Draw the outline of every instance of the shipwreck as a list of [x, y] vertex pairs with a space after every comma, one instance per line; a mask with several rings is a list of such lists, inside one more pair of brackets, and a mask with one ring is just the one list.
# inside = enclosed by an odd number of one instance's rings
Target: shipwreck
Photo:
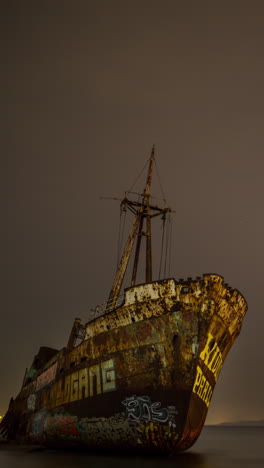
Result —
[[[0, 440], [8, 442], [91, 449], [172, 454], [188, 449], [197, 439], [202, 430], [215, 386], [227, 354], [239, 334], [243, 318], [247, 309], [246, 301], [239, 291], [226, 284], [222, 276], [215, 274], [205, 274], [201, 277], [184, 279], [164, 278], [152, 279], [152, 250], [151, 221], [158, 216], [164, 219], [172, 210], [168, 207], [160, 207], [153, 204], [150, 193], [155, 156], [154, 147], [149, 158], [146, 182], [142, 194], [135, 200], [125, 197], [121, 202], [121, 210], [129, 210], [133, 215], [133, 222], [123, 250], [106, 306], [87, 323], [75, 320], [66, 346], [61, 351], [42, 346], [25, 375], [21, 389], [16, 398], [12, 398], [8, 410], [0, 424]], [[139, 255], [145, 243], [145, 283], [137, 284]], [[120, 301], [123, 281], [133, 251], [134, 259], [130, 286], [125, 289]]]

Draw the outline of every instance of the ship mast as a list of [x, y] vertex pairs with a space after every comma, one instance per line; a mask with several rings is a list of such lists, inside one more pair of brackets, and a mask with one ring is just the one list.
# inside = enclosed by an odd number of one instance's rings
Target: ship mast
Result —
[[150, 190], [152, 179], [155, 146], [153, 144], [149, 165], [147, 180], [146, 184], [142, 198], [142, 206], [139, 210], [140, 219], [135, 256], [132, 277], [131, 286], [135, 286], [136, 279], [139, 256], [140, 249], [142, 236], [144, 235], [143, 228], [144, 216], [147, 221], [146, 242], [146, 283], [147, 283], [152, 281], [152, 263], [151, 240], [151, 231], [150, 212], [149, 208], [150, 194]]
[[[116, 273], [110, 294], [107, 303], [107, 309], [113, 309], [115, 305], [120, 292], [126, 271], [131, 254], [136, 238], [137, 238], [131, 283], [131, 286], [135, 286], [141, 245], [142, 236], [146, 236], [146, 266], [145, 279], [146, 283], [150, 283], [152, 280], [152, 260], [151, 237], [151, 218], [160, 214], [164, 214], [172, 210], [169, 208], [161, 208], [150, 204], [150, 192], [154, 161], [155, 146], [153, 145], [152, 151], [150, 156], [146, 184], [141, 198], [141, 202], [132, 201], [125, 198], [121, 201], [121, 206], [125, 206], [135, 215], [133, 223], [121, 258]], [[146, 220], [146, 232], [143, 231], [144, 224], [144, 220]], [[151, 214], [154, 210], [155, 214]]]

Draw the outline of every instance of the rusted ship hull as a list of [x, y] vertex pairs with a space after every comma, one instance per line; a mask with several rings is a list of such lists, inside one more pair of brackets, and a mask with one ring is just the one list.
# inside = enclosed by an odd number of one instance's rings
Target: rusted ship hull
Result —
[[40, 352], [36, 357], [17, 398], [11, 402], [9, 409], [0, 426], [0, 437], [4, 440], [15, 440], [20, 443], [46, 444], [58, 447], [85, 447], [89, 449], [126, 450], [130, 449], [137, 452], [176, 453], [189, 448], [197, 439], [202, 429], [211, 399], [214, 387], [227, 354], [240, 331], [242, 321], [247, 308], [246, 302], [239, 292], [228, 287], [219, 275], [206, 275], [195, 280], [182, 281], [168, 280], [135, 286], [126, 290], [123, 305], [83, 326], [76, 322], [72, 333], [76, 335], [81, 329], [84, 336], [82, 343], [76, 347], [69, 346], [57, 352], [43, 364]]

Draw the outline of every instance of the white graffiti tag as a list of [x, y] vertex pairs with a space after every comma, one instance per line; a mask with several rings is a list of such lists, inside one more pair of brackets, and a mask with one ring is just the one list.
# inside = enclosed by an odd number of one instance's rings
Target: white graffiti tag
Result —
[[36, 394], [32, 394], [28, 397], [27, 402], [27, 406], [28, 410], [34, 411], [35, 410], [36, 400]]
[[138, 397], [135, 395], [127, 398], [122, 402], [126, 409], [126, 417], [131, 418], [135, 420], [140, 420], [153, 421], [166, 422], [169, 416], [169, 412], [167, 408], [160, 408], [161, 404], [160, 402], [156, 402], [152, 403], [149, 396], [144, 396]]

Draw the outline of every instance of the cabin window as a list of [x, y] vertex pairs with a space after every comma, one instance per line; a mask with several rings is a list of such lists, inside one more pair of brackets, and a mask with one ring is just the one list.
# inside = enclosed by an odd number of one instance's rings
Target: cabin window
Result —
[[70, 367], [73, 367], [75, 365], [75, 361], [73, 361], [70, 363]]
[[135, 322], [135, 318], [133, 317], [131, 317], [132, 322], [134, 323]]
[[189, 287], [188, 286], [184, 286], [183, 288], [182, 286], [181, 292], [185, 294], [189, 292]]

